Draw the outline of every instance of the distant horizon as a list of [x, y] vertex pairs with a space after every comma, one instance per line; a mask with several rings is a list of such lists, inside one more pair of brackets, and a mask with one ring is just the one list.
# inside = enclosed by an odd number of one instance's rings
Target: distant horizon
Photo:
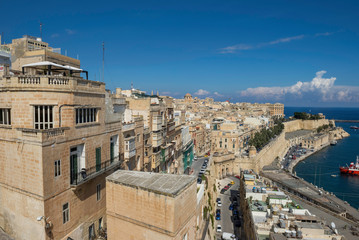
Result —
[[[359, 64], [359, 2], [347, 0], [339, 1], [312, 1], [308, 2], [274, 0], [269, 2], [265, 0], [251, 1], [167, 1], [159, 0], [156, 5], [152, 1], [136, 0], [129, 2], [97, 2], [90, 0], [86, 2], [86, 10], [81, 2], [65, 0], [61, 4], [71, 8], [58, 8], [58, 2], [30, 5], [23, 1], [7, 6], [7, 11], [1, 12], [5, 22], [2, 26], [3, 37], [2, 42], [9, 42], [24, 35], [30, 35], [40, 37], [52, 47], [59, 48], [61, 53], [80, 60], [81, 67], [89, 71], [89, 78], [95, 80], [104, 78], [108, 88], [113, 89], [117, 86], [131, 86], [132, 82], [136, 87], [150, 92], [152, 90], [176, 97], [184, 96], [187, 92], [199, 97], [213, 97], [219, 100], [251, 102], [280, 102], [291, 105], [305, 105], [359, 107], [359, 72], [357, 68]], [[102, 75], [102, 42], [105, 43], [105, 67]], [[14, 13], [24, 17], [14, 19]], [[40, 35], [40, 21], [43, 30]], [[56, 13], [48, 10], [56, 8]]]

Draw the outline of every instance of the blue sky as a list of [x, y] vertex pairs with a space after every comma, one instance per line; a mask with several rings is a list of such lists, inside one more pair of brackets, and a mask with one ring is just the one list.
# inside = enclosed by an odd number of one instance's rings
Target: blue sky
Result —
[[105, 41], [105, 80], [108, 89], [129, 88], [132, 81], [135, 87], [149, 92], [153, 90], [176, 97], [182, 97], [188, 92], [195, 96], [204, 97], [209, 96], [219, 100], [262, 102], [282, 102], [290, 106], [330, 106], [359, 107], [359, 13], [359, 1], [232, 1], [170, 1], [64, 1], [38, 1], [35, 5], [26, 2], [14, 1], [2, 14], [3, 23], [0, 32], [4, 32], [4, 40], [8, 42], [25, 34], [39, 36], [39, 22], [43, 22], [43, 39], [52, 46], [62, 48], [62, 53], [75, 58], [79, 56], [82, 68], [87, 69], [91, 79], [99, 80], [102, 62], [102, 41]]

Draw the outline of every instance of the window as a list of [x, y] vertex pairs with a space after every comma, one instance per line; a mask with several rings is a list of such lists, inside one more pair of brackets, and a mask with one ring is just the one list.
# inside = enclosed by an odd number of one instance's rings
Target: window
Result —
[[98, 202], [101, 198], [101, 184], [98, 184], [96, 187], [97, 196], [97, 200]]
[[99, 220], [99, 230], [102, 229], [102, 220], [103, 222], [102, 216]]
[[10, 109], [0, 109], [0, 125], [11, 125], [11, 118]]
[[97, 121], [97, 108], [79, 108], [77, 109], [76, 110], [76, 124], [86, 123], [95, 122]]
[[61, 174], [61, 160], [56, 160], [54, 164], [55, 166], [55, 177], [60, 176]]
[[53, 128], [53, 106], [34, 106], [34, 125], [35, 129], [49, 129]]
[[96, 148], [96, 172], [97, 172], [101, 170], [101, 147], [97, 147], [99, 148]]
[[94, 240], [95, 238], [95, 229], [94, 224], [91, 224], [89, 227], [89, 240]]
[[63, 206], [63, 212], [62, 210], [63, 216], [63, 224], [67, 223], [69, 220], [69, 204], [67, 203], [66, 202]]

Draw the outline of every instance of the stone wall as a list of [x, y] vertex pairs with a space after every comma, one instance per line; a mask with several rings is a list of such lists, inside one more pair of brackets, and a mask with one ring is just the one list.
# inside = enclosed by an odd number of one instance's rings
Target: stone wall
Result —
[[160, 193], [152, 192], [133, 187], [107, 181], [106, 191], [107, 193], [107, 200], [106, 204], [107, 210], [108, 232], [108, 239], [122, 239], [126, 240], [131, 239], [174, 239], [182, 240], [186, 233], [188, 239], [195, 239], [195, 235], [196, 215], [197, 198], [195, 182], [176, 197], [167, 196]]
[[310, 130], [318, 128], [320, 126], [329, 124], [329, 120], [327, 119], [322, 119], [318, 120], [295, 120], [289, 121], [284, 123], [285, 129], [284, 127], [285, 132], [291, 132], [304, 129], [305, 130]]
[[[285, 139], [285, 133], [304, 129], [309, 130], [314, 130], [320, 126], [329, 124], [331, 122], [326, 119], [321, 119], [319, 120], [295, 120], [284, 123], [284, 131], [267, 145], [259, 152], [253, 157], [244, 156], [224, 155], [226, 154], [214, 158], [215, 169], [217, 178], [220, 179], [226, 176], [226, 174], [232, 175], [236, 175], [240, 173], [240, 169], [252, 169], [256, 171], [260, 171], [263, 167], [270, 164], [277, 158], [282, 159], [288, 150], [290, 146], [290, 142]], [[348, 135], [342, 128], [337, 128], [330, 133], [337, 139], [348, 136]]]

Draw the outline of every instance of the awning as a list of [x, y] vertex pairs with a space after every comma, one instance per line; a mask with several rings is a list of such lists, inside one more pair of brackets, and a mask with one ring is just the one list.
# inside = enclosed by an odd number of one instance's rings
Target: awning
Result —
[[48, 66], [51, 66], [51, 69], [54, 70], [59, 70], [63, 69], [67, 70], [78, 71], [82, 72], [83, 70], [79, 68], [74, 67], [66, 65], [67, 66], [62, 65], [47, 61], [43, 61], [43, 62], [32, 63], [23, 65], [22, 67], [25, 68], [29, 68], [27, 67], [34, 68], [47, 69]]
[[53, 71], [57, 72], [62, 71], [69, 70], [71, 75], [74, 72], [84, 72], [86, 75], [86, 79], [88, 79], [88, 71], [86, 71], [82, 69], [67, 65], [62, 65], [48, 61], [44, 61], [42, 62], [32, 63], [23, 65], [22, 68], [22, 73], [25, 74], [25, 68], [32, 68], [39, 69], [47, 71], [47, 74], [50, 75]]

